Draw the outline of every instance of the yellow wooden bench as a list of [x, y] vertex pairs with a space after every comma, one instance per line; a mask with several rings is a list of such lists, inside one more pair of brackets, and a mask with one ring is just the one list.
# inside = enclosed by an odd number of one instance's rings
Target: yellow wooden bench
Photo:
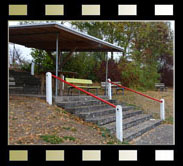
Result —
[[[94, 90], [92, 89], [96, 90], [96, 95], [98, 95], [98, 89], [102, 88], [99, 86], [92, 86], [93, 83], [92, 80], [84, 79], [68, 78], [65, 79], [65, 80], [70, 83], [75, 85], [80, 88], [85, 89], [87, 89], [88, 93], [90, 89]], [[68, 96], [71, 90], [71, 94], [72, 96], [72, 91], [73, 87], [71, 86], [67, 86], [68, 90]], [[79, 94], [80, 96], [80, 92], [79, 90]]]

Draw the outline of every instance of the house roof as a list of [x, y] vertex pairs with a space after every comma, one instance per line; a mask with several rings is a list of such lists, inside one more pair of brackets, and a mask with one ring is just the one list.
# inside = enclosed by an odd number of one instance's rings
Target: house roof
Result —
[[10, 26], [9, 29], [9, 42], [26, 46], [27, 47], [34, 48], [51, 51], [55, 51], [56, 47], [56, 37], [58, 33], [59, 35], [59, 50], [64, 51], [73, 51], [71, 50], [82, 52], [88, 52], [92, 51], [101, 52], [122, 52], [123, 50], [122, 48], [110, 43], [99, 39], [90, 35], [88, 35], [67, 27], [63, 25], [55, 23], [45, 23], [43, 24], [32, 24], [26, 25]]

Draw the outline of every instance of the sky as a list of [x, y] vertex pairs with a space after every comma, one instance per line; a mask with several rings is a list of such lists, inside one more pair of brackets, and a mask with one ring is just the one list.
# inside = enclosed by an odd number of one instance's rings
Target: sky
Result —
[[[26, 59], [27, 61], [31, 62], [33, 59], [31, 55], [30, 56], [31, 50], [31, 48], [28, 48], [24, 46], [15, 44], [15, 48], [19, 50], [22, 55], [22, 57]], [[18, 25], [19, 25], [19, 21], [9, 21], [9, 26]], [[171, 27], [174, 33], [175, 26], [175, 22], [173, 21], [168, 21], [171, 23]], [[118, 53], [114, 53], [114, 58], [119, 58], [120, 54]], [[13, 49], [13, 44], [9, 44], [9, 49]], [[65, 23], [64, 25], [70, 27], [69, 23]], [[108, 56], [110, 59], [110, 54]]]

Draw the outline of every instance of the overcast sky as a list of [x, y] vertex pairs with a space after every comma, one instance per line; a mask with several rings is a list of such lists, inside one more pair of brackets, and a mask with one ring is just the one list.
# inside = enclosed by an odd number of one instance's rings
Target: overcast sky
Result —
[[[18, 49], [19, 49], [22, 54], [23, 57], [31, 62], [32, 60], [32, 56], [30, 55], [31, 49], [20, 45], [18, 45], [16, 43], [15, 48]], [[9, 21], [9, 24], [10, 26], [15, 25], [19, 25], [19, 21]], [[171, 27], [174, 33], [174, 30], [175, 26], [174, 21], [167, 21], [171, 23]], [[114, 58], [118, 58], [120, 54], [118, 53], [119, 54], [114, 54]], [[13, 49], [13, 44], [9, 44], [9, 49]], [[66, 23], [63, 25], [70, 27], [68, 23]], [[152, 22], [151, 20], [150, 22]]]

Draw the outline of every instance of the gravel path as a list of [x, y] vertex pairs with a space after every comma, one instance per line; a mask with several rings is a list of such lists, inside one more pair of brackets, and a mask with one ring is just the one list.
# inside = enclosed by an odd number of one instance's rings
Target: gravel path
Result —
[[134, 145], [171, 145], [175, 144], [173, 142], [174, 129], [173, 131], [173, 125], [167, 124], [163, 124], [159, 126], [144, 134], [131, 142]]

